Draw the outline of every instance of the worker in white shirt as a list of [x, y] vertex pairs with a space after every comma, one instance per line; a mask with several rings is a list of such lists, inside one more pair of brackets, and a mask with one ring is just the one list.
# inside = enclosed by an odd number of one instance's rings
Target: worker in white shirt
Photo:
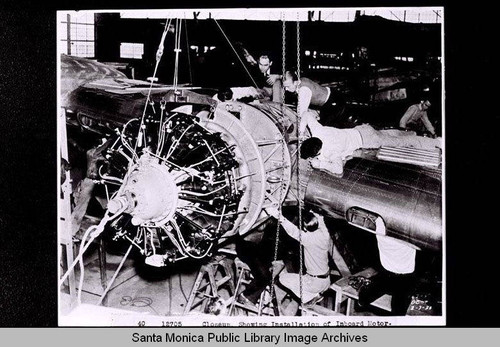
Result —
[[312, 106], [319, 110], [320, 112], [328, 112], [336, 105], [336, 101], [334, 95], [329, 87], [322, 86], [308, 78], [304, 77], [299, 78], [295, 72], [287, 71], [283, 80], [283, 86], [288, 92], [297, 93], [298, 100], [296, 105], [298, 105], [297, 112], [300, 117]]
[[384, 294], [391, 294], [391, 313], [396, 316], [405, 316], [411, 301], [411, 297], [414, 290], [416, 281], [414, 273], [415, 269], [416, 251], [415, 246], [401, 240], [386, 236], [385, 225], [381, 217], [377, 217], [375, 222], [376, 226], [376, 235], [379, 252], [380, 262], [382, 267], [376, 275], [371, 277], [369, 282], [361, 287], [359, 291], [359, 303], [361, 307], [365, 307]]
[[241, 100], [247, 98], [255, 100], [262, 98], [262, 92], [254, 87], [234, 87], [230, 88], [223, 88], [218, 91], [212, 98], [215, 100], [222, 102], [229, 101], [236, 101]]
[[[278, 209], [274, 206], [265, 210], [272, 216], [279, 219], [284, 230], [294, 239], [299, 240], [300, 234], [300, 240], [304, 249], [304, 262], [306, 273], [302, 275], [302, 302], [307, 305], [312, 303], [312, 301], [317, 302], [320, 298], [319, 294], [331, 286], [330, 285], [329, 253], [332, 248], [332, 240], [323, 220], [323, 217], [310, 211], [306, 210], [303, 213], [303, 225], [301, 229], [284, 217], [280, 216]], [[279, 277], [279, 281], [283, 286], [287, 288], [298, 298], [300, 298], [300, 275], [297, 273], [282, 272]]]

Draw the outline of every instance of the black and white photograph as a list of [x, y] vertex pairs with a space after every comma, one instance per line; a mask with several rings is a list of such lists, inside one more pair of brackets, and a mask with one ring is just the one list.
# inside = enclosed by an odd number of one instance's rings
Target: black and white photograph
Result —
[[446, 326], [446, 243], [445, 198], [444, 7], [413, 7], [333, 8], [252, 8], [104, 10], [57, 11], [57, 152], [58, 164], [57, 286], [59, 326], [198, 326], [202, 327], [379, 326]]

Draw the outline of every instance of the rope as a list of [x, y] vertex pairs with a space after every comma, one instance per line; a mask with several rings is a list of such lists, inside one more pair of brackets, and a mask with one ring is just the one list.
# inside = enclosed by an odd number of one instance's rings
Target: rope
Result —
[[[108, 209], [99, 223], [99, 224], [91, 226], [85, 232], [83, 237], [82, 237], [78, 256], [74, 260], [72, 264], [68, 266], [68, 268], [66, 272], [59, 281], [59, 287], [65, 282], [67, 278], [73, 270], [75, 266], [79, 263], [81, 272], [80, 277], [80, 291], [78, 294], [78, 302], [81, 302], [81, 290], [83, 282], [83, 271], [84, 273], [83, 255], [92, 243], [94, 239], [98, 237], [104, 230], [105, 225], [110, 221], [116, 218], [127, 209], [127, 206], [123, 206], [120, 210], [111, 215]], [[113, 198], [121, 193], [125, 185], [122, 185], [117, 192], [115, 192], [111, 198]], [[125, 183], [131, 170], [128, 171], [123, 180]], [[86, 242], [87, 237], [90, 239]]]
[[246, 66], [237, 52], [227, 36], [215, 18], [214, 21], [229, 44], [231, 48], [242, 65], [248, 75], [252, 81], [252, 82], [257, 89], [259, 87], [248, 70]]
[[156, 55], [156, 62], [153, 75], [151, 79], [145, 104], [139, 128], [136, 142], [134, 148], [134, 153], [137, 148], [140, 141], [142, 141], [142, 136], [144, 136], [144, 142], [146, 139], [146, 135], [141, 132], [144, 126], [144, 120], [151, 93], [153, 85], [157, 71], [161, 58], [163, 54], [163, 48], [165, 39], [171, 24], [172, 19], [168, 19], [165, 25], [161, 40], [160, 41]]
[[[103, 229], [105, 224], [111, 219], [108, 215], [105, 215], [99, 224], [89, 227], [84, 234], [81, 240], [79, 255], [75, 258], [73, 262], [68, 268], [66, 272], [59, 281], [59, 287], [63, 284], [77, 263], [81, 262], [80, 264], [82, 269], [83, 263], [83, 255], [88, 248], [92, 243], [92, 242], [100, 233]], [[85, 242], [88, 237], [90, 237], [89, 241]]]

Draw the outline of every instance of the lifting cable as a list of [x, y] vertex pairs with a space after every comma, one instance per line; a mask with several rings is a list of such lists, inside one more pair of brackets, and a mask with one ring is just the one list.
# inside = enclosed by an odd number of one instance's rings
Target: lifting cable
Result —
[[178, 86], [179, 63], [179, 54], [181, 51], [180, 45], [181, 45], [182, 20], [183, 19], [176, 19], [175, 36], [174, 50], [175, 54], [175, 59], [174, 72], [173, 81], [174, 93], [177, 92]]
[[188, 35], [188, 28], [186, 19], [184, 19], [185, 30], [186, 40], [186, 44], [188, 63], [188, 68], [190, 80], [190, 84], [193, 85], [192, 69], [191, 65], [191, 61], [190, 56], [191, 54]]
[[155, 81], [157, 71], [161, 58], [163, 54], [164, 44], [166, 36], [169, 30], [172, 19], [168, 19], [165, 25], [163, 33], [157, 50], [156, 57], [156, 62], [153, 75], [151, 79], [145, 104], [138, 132], [137, 140], [134, 147], [134, 153], [141, 142], [142, 143], [143, 136], [144, 136], [144, 142], [146, 139], [145, 132], [143, 135], [144, 122], [146, 112], [150, 99], [150, 97], [154, 81]]
[[248, 70], [246, 66], [242, 60], [240, 56], [237, 52], [229, 39], [215, 18], [214, 17], [214, 21], [227, 41], [240, 62], [248, 75], [252, 81], [252, 82], [257, 90], [258, 88], [258, 86], [254, 79]]

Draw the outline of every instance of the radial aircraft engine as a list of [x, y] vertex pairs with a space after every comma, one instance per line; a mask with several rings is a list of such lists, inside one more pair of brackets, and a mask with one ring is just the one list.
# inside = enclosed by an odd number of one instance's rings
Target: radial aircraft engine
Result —
[[291, 154], [296, 146], [292, 138], [296, 138], [295, 113], [285, 106], [271, 103], [246, 104], [234, 102], [218, 103], [209, 96], [184, 89], [153, 88], [151, 92], [141, 84], [131, 80], [117, 79], [101, 79], [84, 84], [69, 93], [63, 106], [69, 124], [77, 124], [87, 132], [102, 135], [102, 145], [90, 150], [88, 176], [105, 186], [106, 196], [104, 207], [115, 217], [107, 223], [104, 231], [115, 240], [125, 239], [139, 249], [149, 265], [164, 266], [186, 258], [202, 259], [213, 254], [219, 246], [236, 234], [251, 240], [253, 236], [252, 231], [268, 219], [265, 207], [282, 203], [289, 189], [291, 177]]
[[297, 161], [297, 114], [286, 105], [263, 101], [246, 104], [234, 101], [218, 102], [211, 97], [212, 90], [177, 88], [128, 79], [115, 75], [86, 82], [66, 94], [62, 105], [68, 124], [75, 124], [88, 133], [99, 134], [103, 143], [89, 152], [95, 155], [89, 159], [88, 176], [105, 187], [106, 197], [103, 206], [114, 217], [107, 222], [103, 231], [114, 240], [125, 240], [137, 248], [150, 265], [162, 267], [187, 258], [202, 259], [210, 256], [236, 234], [252, 242], [256, 229], [269, 219], [266, 207], [279, 204], [296, 204], [299, 199], [317, 208], [326, 215], [347, 220], [350, 224], [374, 232], [376, 217], [382, 217], [386, 227], [384, 233], [424, 249], [439, 250], [441, 246], [441, 170], [431, 170], [415, 166], [381, 162], [369, 156], [348, 160], [342, 178], [312, 170], [306, 161]]

